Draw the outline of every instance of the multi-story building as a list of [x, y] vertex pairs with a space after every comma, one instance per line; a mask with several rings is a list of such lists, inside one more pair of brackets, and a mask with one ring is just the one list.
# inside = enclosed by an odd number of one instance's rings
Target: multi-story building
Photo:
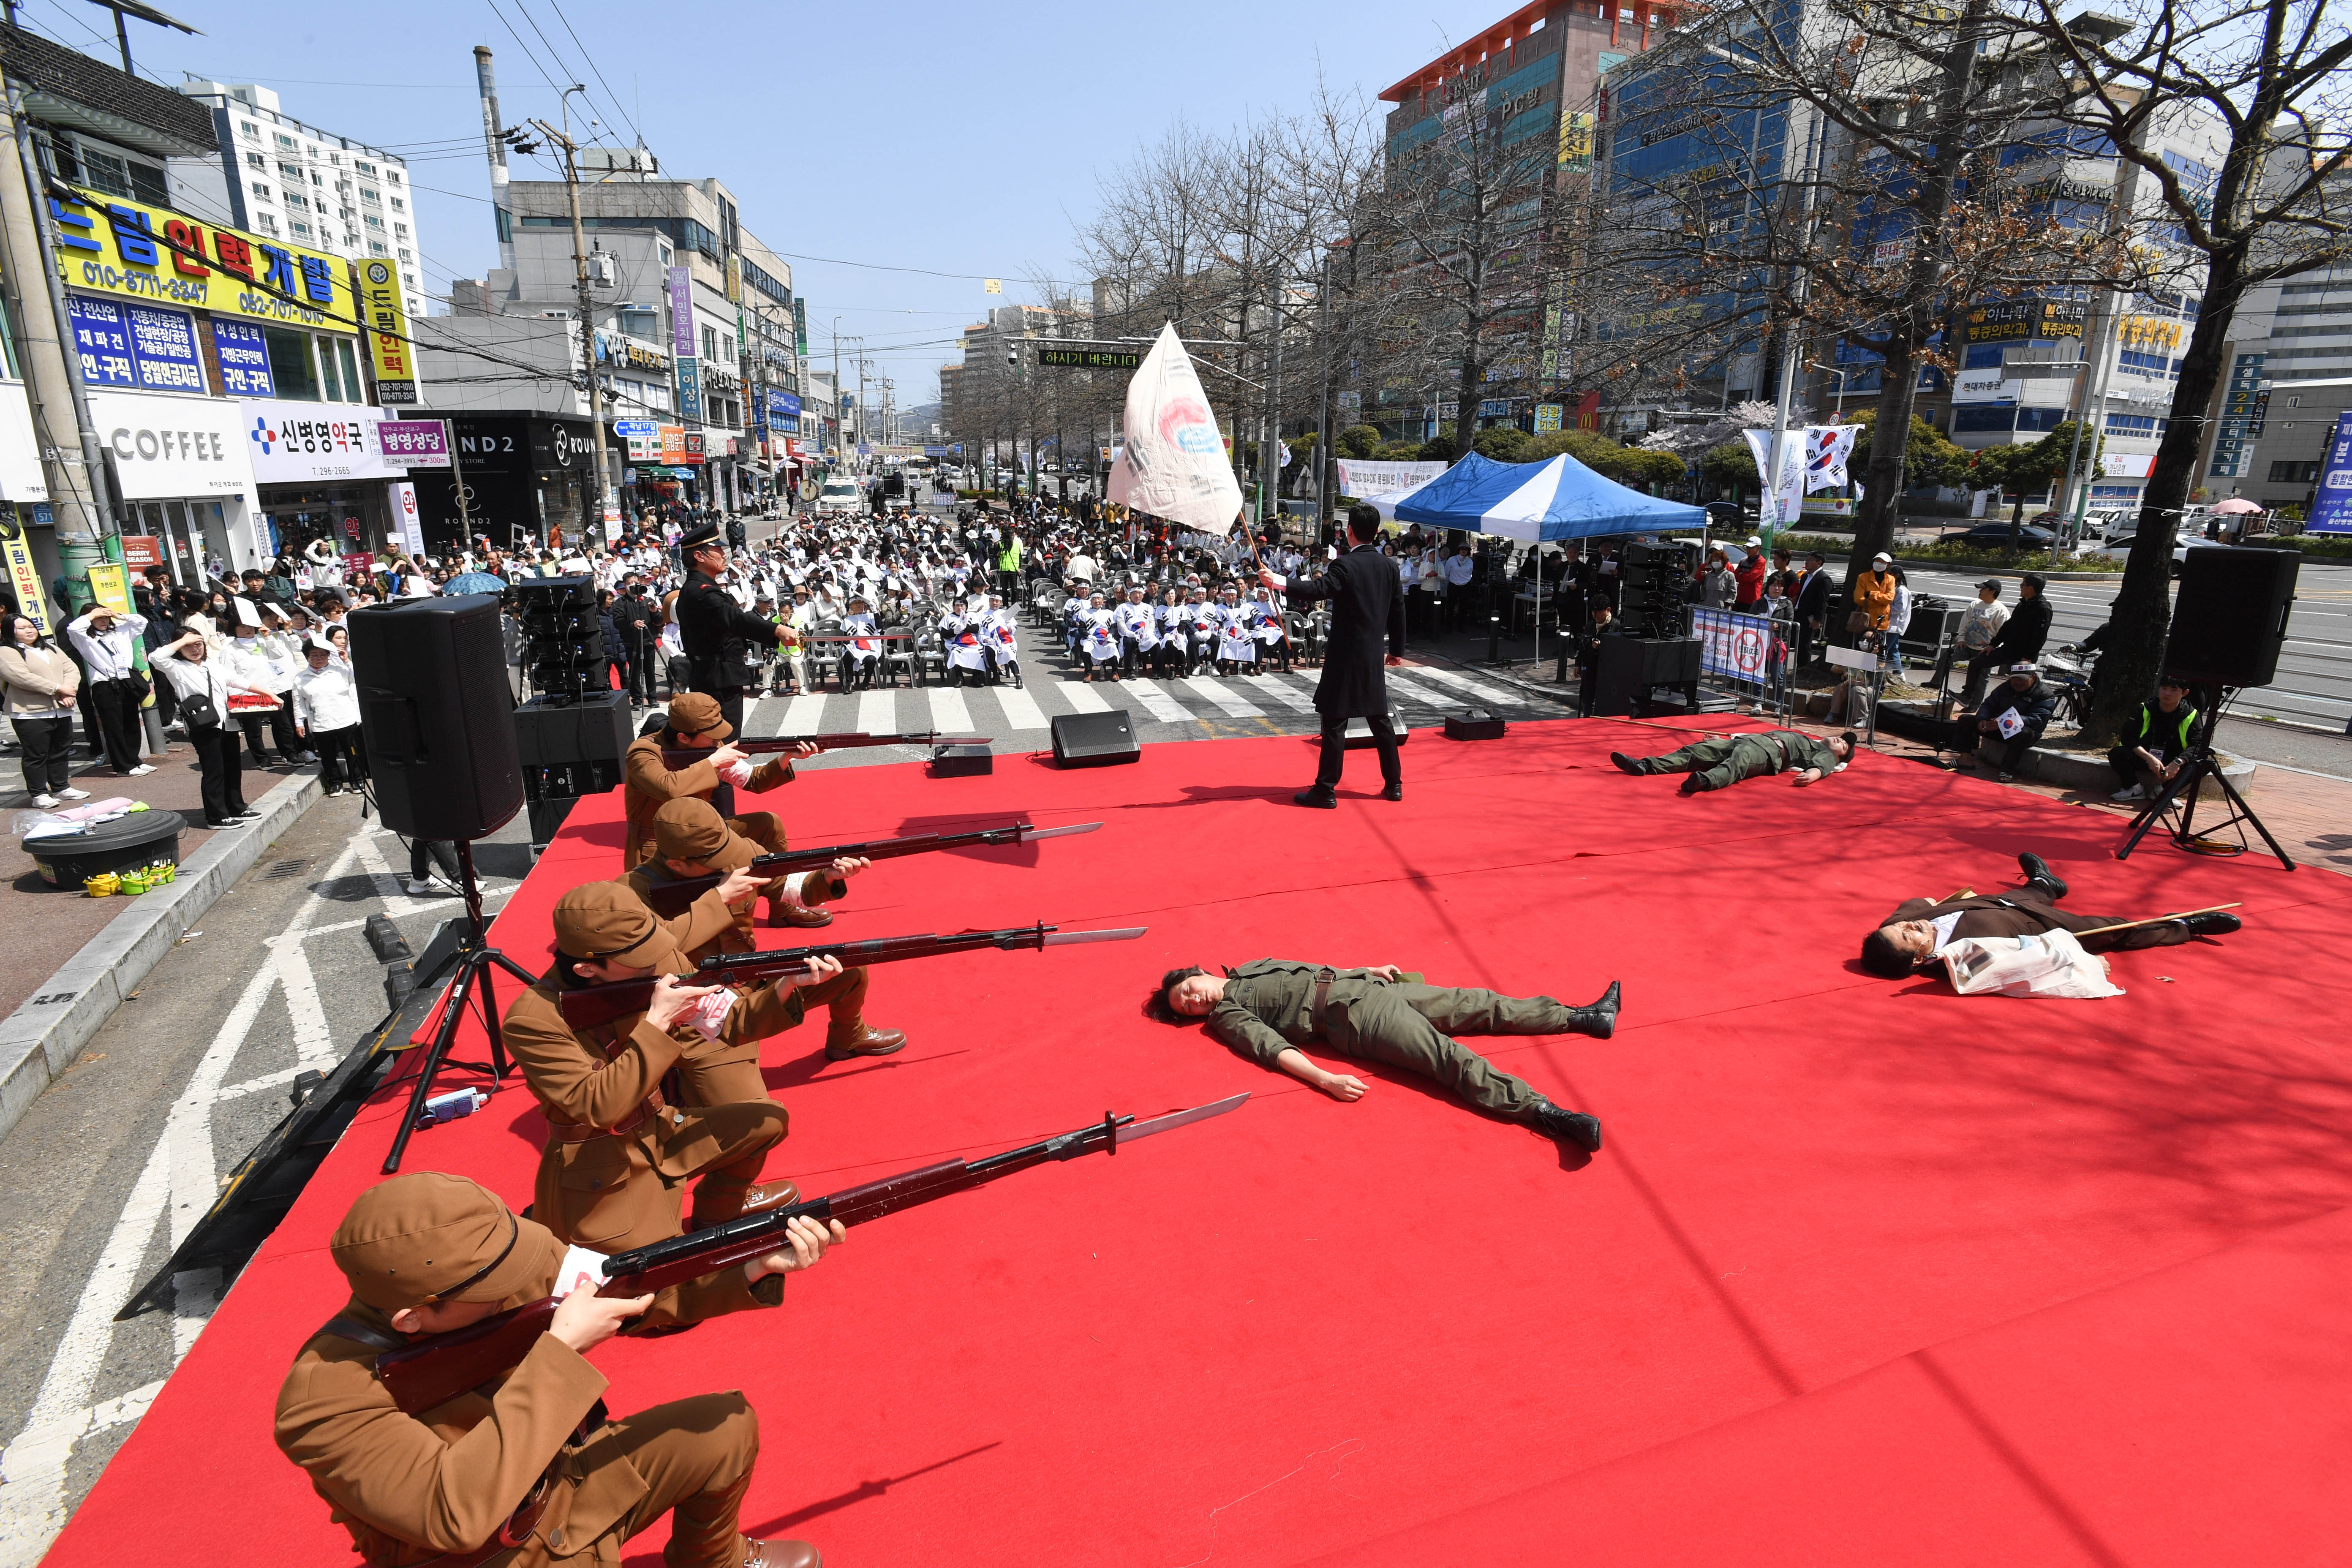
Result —
[[[1518, 191], [1519, 198], [1491, 216], [1488, 226], [1508, 229], [1488, 263], [1503, 303], [1483, 335], [1484, 379], [1472, 416], [1482, 426], [1522, 422], [1531, 405], [1570, 382], [1576, 326], [1567, 275], [1538, 264], [1562, 173], [1585, 168], [1592, 156], [1596, 100], [1603, 73], [1650, 47], [1688, 8], [1638, 0], [1534, 0], [1379, 94], [1394, 107], [1385, 121], [1389, 167], [1407, 169], [1416, 150], [1435, 141], [1460, 114], [1483, 112], [1493, 122], [1486, 161]], [[1392, 426], [1398, 433], [1434, 435], [1437, 423], [1455, 418], [1462, 390], [1441, 383], [1456, 373], [1441, 365], [1430, 377], [1387, 375], [1388, 385], [1349, 388], [1368, 421]]]
[[404, 158], [313, 126], [283, 112], [276, 91], [256, 84], [226, 84], [190, 75], [177, 90], [209, 111], [218, 151], [214, 158], [175, 158], [167, 165], [174, 199], [196, 211], [211, 211], [237, 226], [357, 261], [373, 257], [397, 262], [409, 320], [428, 315], [416, 216]]
[[2285, 507], [2309, 517], [2337, 420], [2352, 405], [2352, 266], [2337, 266], [2252, 291], [2236, 314], [2228, 348], [2230, 373], [2209, 418], [2199, 480], [2213, 500], [2240, 495], [2270, 509]]
[[[414, 544], [402, 524], [408, 463], [385, 457], [379, 374], [347, 258], [318, 244], [226, 221], [223, 207], [176, 190], [172, 171], [207, 163], [217, 152], [215, 121], [203, 104], [15, 28], [0, 29], [11, 77], [27, 85], [24, 101], [56, 235], [55, 266], [66, 297], [55, 340], [72, 350], [58, 357], [45, 330], [30, 337], [57, 366], [30, 365], [34, 421], [51, 450], [76, 451], [79, 414], [87, 409], [100, 460], [46, 475], [54, 496], [70, 503], [33, 508], [26, 538], [34, 563], [53, 557], [70, 574], [81, 550], [95, 550], [135, 567], [162, 563], [191, 585], [210, 571], [247, 568], [320, 538], [351, 553]], [[46, 326], [57, 317], [44, 279], [26, 267], [9, 282], [11, 319]], [[21, 184], [2, 195], [20, 258], [38, 257]], [[18, 481], [5, 470], [5, 416], [0, 416], [0, 481], [13, 500]]]

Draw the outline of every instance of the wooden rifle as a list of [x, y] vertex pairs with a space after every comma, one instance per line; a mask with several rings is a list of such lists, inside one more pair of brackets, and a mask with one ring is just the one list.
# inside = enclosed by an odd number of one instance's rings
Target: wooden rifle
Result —
[[[836, 858], [849, 858], [879, 860], [956, 848], [1016, 845], [1038, 839], [1089, 833], [1103, 826], [1099, 822], [1041, 829], [1022, 822], [1002, 827], [952, 835], [928, 834], [777, 852], [756, 857], [746, 868], [769, 879], [830, 868]], [[668, 920], [682, 914], [705, 892], [725, 882], [727, 873], [714, 873], [693, 878], [650, 882], [645, 900], [656, 915]]]

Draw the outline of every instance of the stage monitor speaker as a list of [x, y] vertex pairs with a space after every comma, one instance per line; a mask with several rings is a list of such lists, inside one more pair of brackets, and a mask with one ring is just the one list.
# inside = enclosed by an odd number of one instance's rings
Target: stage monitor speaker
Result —
[[929, 762], [929, 775], [935, 777], [957, 777], [992, 774], [992, 752], [987, 744], [966, 743], [940, 745], [935, 748]]
[[1125, 710], [1102, 712], [1058, 715], [1051, 721], [1052, 748], [1058, 767], [1103, 765], [1139, 762], [1139, 744], [1135, 738], [1129, 714]]
[[[1360, 716], [1349, 721], [1343, 732], [1343, 749], [1351, 750], [1370, 747], [1376, 743], [1368, 721]], [[1391, 702], [1388, 711], [1390, 726], [1398, 744], [1402, 746], [1409, 741], [1409, 732], [1400, 709]]]
[[523, 803], [522, 778], [497, 596], [478, 595], [414, 600], [352, 610], [347, 618], [363, 736], [383, 823], [404, 836], [441, 840], [479, 840], [512, 818]]
[[2197, 546], [2185, 552], [2163, 665], [2164, 671], [2196, 684], [2214, 684], [2235, 688], [2260, 688], [2274, 680], [2302, 558], [2298, 551], [2238, 546]]
[[514, 711], [519, 763], [526, 769], [583, 762], [622, 759], [633, 739], [627, 694], [609, 692], [575, 702], [555, 702], [545, 697], [533, 697]]
[[1461, 741], [1487, 741], [1503, 739], [1507, 728], [1505, 721], [1485, 708], [1473, 708], [1461, 714], [1448, 716], [1444, 721], [1444, 733], [1448, 739]]

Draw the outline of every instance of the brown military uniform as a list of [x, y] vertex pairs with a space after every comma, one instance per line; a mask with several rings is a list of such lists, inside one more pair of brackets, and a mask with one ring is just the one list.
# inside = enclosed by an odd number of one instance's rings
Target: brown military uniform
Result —
[[[713, 1223], [740, 1212], [769, 1152], [789, 1131], [786, 1111], [767, 1097], [758, 1072], [758, 1040], [801, 1023], [805, 1012], [800, 993], [765, 984], [734, 999], [714, 1040], [688, 1026], [666, 1035], [639, 1013], [589, 1029], [576, 1029], [562, 1018], [558, 1001], [565, 963], [598, 954], [674, 975], [689, 970], [667, 932], [637, 899], [617, 883], [594, 883], [572, 890], [557, 905], [558, 964], [539, 984], [517, 995], [501, 1022], [505, 1044], [549, 1120], [551, 1135], [535, 1183], [534, 1216], [562, 1239], [607, 1253], [625, 1250], [679, 1233], [684, 1182], [699, 1175], [693, 1212], [697, 1224]], [[684, 1106], [669, 1104], [659, 1085], [675, 1069]], [[686, 918], [709, 916], [702, 901]]]
[[[547, 1333], [511, 1372], [415, 1415], [404, 1413], [373, 1372], [376, 1355], [407, 1341], [391, 1326], [394, 1312], [432, 1299], [523, 1306], [550, 1295], [564, 1248], [545, 1226], [513, 1217], [495, 1196], [460, 1177], [418, 1172], [363, 1194], [337, 1234], [332, 1251], [354, 1287], [351, 1302], [300, 1349], [278, 1397], [273, 1436], [283, 1453], [301, 1468], [371, 1568], [460, 1568], [475, 1563], [510, 1568], [619, 1563], [621, 1544], [670, 1512], [669, 1568], [738, 1568], [751, 1548], [737, 1525], [759, 1448], [758, 1417], [740, 1393], [718, 1393], [653, 1406], [619, 1421], [607, 1419], [601, 1400], [607, 1379], [563, 1342]], [[752, 1286], [737, 1267], [665, 1290], [627, 1332], [782, 1304], [783, 1277], [770, 1274]]]
[[[622, 878], [622, 885], [649, 904], [652, 888], [674, 879], [665, 861], [677, 858], [723, 873], [748, 866], [762, 852], [756, 844], [728, 827], [706, 801], [684, 800], [667, 803], [655, 816], [656, 854]], [[827, 1046], [837, 1048], [854, 1046], [868, 1037], [862, 1013], [868, 986], [868, 970], [857, 966], [819, 984], [799, 988], [797, 995], [803, 1011], [822, 1005], [828, 1009]], [[715, 952], [741, 953], [759, 950], [751, 923], [756, 895], [728, 908], [730, 922], [712, 931], [698, 924], [688, 929], [686, 916], [665, 925], [691, 964]], [[689, 1086], [680, 1098], [688, 1104], [711, 1104], [765, 1097], [764, 1082], [758, 1077], [756, 1047], [739, 1057], [742, 1068], [722, 1081], [710, 1077], [707, 1066], [717, 1059], [709, 1047], [698, 1049], [705, 1082]], [[823, 869], [789, 879], [802, 905], [812, 907], [846, 893], [846, 883]], [[690, 915], [714, 896], [706, 893]]]
[[[625, 807], [626, 821], [623, 871], [630, 870], [656, 855], [653, 816], [668, 801], [683, 798], [708, 798], [722, 781], [712, 764], [699, 761], [674, 773], [664, 765], [662, 731], [634, 741], [625, 755]], [[782, 852], [787, 846], [780, 819], [772, 813], [754, 811], [726, 819], [730, 827], [768, 852]], [[761, 794], [793, 779], [790, 760], [775, 756], [755, 767], [746, 789]]]

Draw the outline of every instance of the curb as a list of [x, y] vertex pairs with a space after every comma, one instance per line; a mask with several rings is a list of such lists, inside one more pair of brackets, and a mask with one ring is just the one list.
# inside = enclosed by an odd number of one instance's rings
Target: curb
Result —
[[217, 831], [180, 867], [177, 879], [165, 889], [142, 895], [47, 979], [28, 1000], [0, 1024], [0, 1137], [4, 1137], [45, 1088], [66, 1069], [128, 994], [134, 991], [165, 953], [320, 796], [319, 776], [313, 772], [285, 778], [254, 804], [262, 819], [242, 831]]

